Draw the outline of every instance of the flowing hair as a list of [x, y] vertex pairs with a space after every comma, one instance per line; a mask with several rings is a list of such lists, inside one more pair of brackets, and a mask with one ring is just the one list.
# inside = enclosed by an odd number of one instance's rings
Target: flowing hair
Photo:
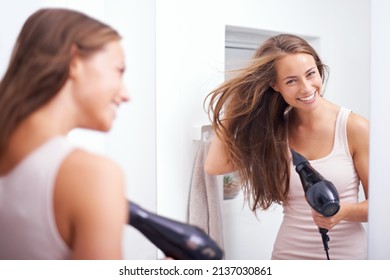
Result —
[[41, 9], [32, 14], [25, 22], [16, 41], [6, 73], [0, 83], [0, 157], [4, 154], [10, 136], [16, 127], [32, 113], [52, 99], [63, 86], [68, 78], [71, 61], [75, 55], [87, 57], [102, 48], [106, 43], [121, 39], [119, 33], [107, 25], [80, 12], [60, 8], [56, 9]]
[[289, 105], [285, 101], [280, 93], [278, 93], [270, 86], [276, 82], [276, 62], [287, 55], [301, 53], [309, 54], [313, 57], [323, 81], [326, 69], [315, 50], [303, 39], [294, 35], [282, 34], [270, 38], [259, 47], [246, 67], [238, 71], [238, 75], [226, 81], [206, 96], [205, 105], [208, 100], [207, 110], [215, 132], [220, 139], [227, 155], [228, 161], [236, 167], [247, 200], [252, 202], [251, 208], [254, 212], [258, 209], [267, 209], [274, 203], [285, 203], [288, 196], [290, 176], [290, 157], [288, 147], [288, 130], [286, 118], [288, 114]]

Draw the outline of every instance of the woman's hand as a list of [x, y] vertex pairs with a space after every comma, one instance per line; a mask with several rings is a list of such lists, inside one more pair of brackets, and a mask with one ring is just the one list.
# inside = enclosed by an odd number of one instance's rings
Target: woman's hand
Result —
[[330, 230], [342, 220], [346, 217], [346, 214], [350, 209], [351, 204], [341, 204], [340, 207], [339, 211], [334, 215], [330, 217], [326, 217], [321, 214], [313, 209], [312, 210], [312, 216], [314, 221], [317, 225], [318, 227], [323, 228]]
[[314, 221], [317, 225], [320, 228], [324, 228], [330, 230], [337, 224], [341, 221], [341, 218], [338, 217], [340, 216], [336, 214], [336, 215], [330, 217], [326, 217], [314, 210], [312, 210], [312, 216]]
[[312, 215], [313, 219], [318, 226], [319, 227], [324, 228], [330, 230], [342, 220], [350, 221], [355, 222], [367, 222], [367, 217], [368, 199], [358, 203], [344, 203], [340, 204], [340, 208], [338, 212], [334, 216], [326, 217], [322, 215], [316, 211], [312, 209]]

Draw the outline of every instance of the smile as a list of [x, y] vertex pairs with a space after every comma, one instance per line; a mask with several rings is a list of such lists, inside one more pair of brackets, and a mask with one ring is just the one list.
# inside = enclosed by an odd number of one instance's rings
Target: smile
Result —
[[305, 102], [313, 100], [315, 98], [316, 94], [317, 91], [313, 92], [311, 95], [304, 97], [298, 98], [298, 100]]
[[119, 107], [119, 105], [115, 103], [112, 103], [111, 106], [111, 108], [114, 114], [116, 114], [117, 111]]

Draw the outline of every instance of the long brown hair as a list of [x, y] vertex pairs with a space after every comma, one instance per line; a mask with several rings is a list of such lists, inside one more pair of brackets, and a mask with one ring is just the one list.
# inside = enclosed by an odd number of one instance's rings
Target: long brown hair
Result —
[[326, 67], [321, 61], [315, 50], [303, 39], [294, 35], [281, 34], [270, 38], [261, 45], [256, 51], [248, 66], [240, 70], [236, 76], [226, 81], [213, 91], [206, 97], [205, 102], [209, 101], [207, 110], [215, 131], [224, 145], [228, 159], [237, 169], [247, 199], [252, 201], [252, 210], [269, 208], [272, 203], [285, 203], [289, 189], [290, 171], [290, 158], [288, 148], [288, 140], [286, 116], [289, 106], [280, 94], [275, 92], [270, 85], [276, 82], [276, 61], [289, 54], [304, 53], [313, 55], [320, 74], [324, 81]]
[[9, 137], [16, 127], [33, 112], [53, 98], [63, 86], [68, 78], [71, 60], [74, 55], [85, 57], [100, 49], [107, 43], [121, 38], [117, 31], [105, 24], [82, 13], [66, 9], [40, 9], [31, 15], [24, 24], [15, 44], [8, 68], [0, 84], [0, 157], [2, 156], [6, 148]]

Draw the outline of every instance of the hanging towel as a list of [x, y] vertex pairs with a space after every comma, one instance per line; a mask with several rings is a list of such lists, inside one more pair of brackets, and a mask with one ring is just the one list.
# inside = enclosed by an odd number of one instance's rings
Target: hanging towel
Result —
[[218, 185], [217, 176], [207, 174], [204, 170], [204, 164], [210, 143], [211, 142], [204, 139], [199, 142], [199, 149], [195, 159], [189, 195], [189, 223], [197, 226], [202, 229], [223, 249], [222, 219], [220, 197]]

